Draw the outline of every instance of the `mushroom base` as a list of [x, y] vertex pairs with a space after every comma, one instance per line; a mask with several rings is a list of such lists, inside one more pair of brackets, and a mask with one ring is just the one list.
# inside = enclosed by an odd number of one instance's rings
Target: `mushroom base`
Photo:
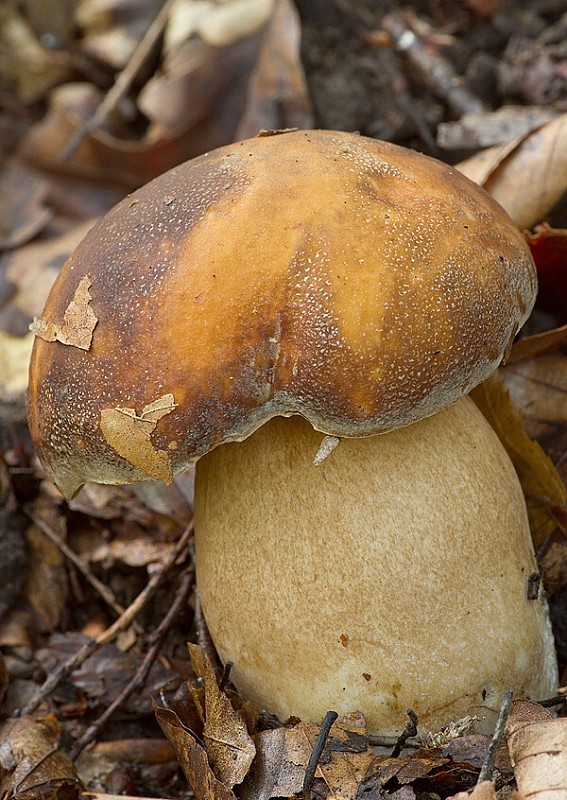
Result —
[[198, 585], [205, 618], [222, 660], [234, 662], [230, 677], [244, 698], [284, 720], [291, 715], [318, 722], [330, 708], [341, 713], [359, 710], [365, 714], [370, 732], [397, 736], [405, 726], [408, 707], [417, 712], [422, 733], [467, 715], [479, 716], [478, 731], [491, 731], [504, 689], [538, 700], [555, 692], [557, 681], [555, 651], [544, 597], [528, 600], [528, 578], [537, 571], [522, 492], [513, 467], [495, 434], [471, 400], [466, 397], [444, 412], [392, 433], [361, 439], [346, 439], [317, 467], [312, 463], [323, 436], [301, 417], [275, 418], [242, 443], [225, 444], [201, 459], [197, 467], [195, 507]]

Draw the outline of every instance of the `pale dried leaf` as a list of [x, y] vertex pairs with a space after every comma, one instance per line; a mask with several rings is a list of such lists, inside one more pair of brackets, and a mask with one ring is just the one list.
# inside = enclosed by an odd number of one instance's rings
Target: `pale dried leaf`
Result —
[[29, 362], [34, 338], [33, 333], [28, 333], [25, 337], [13, 336], [0, 330], [0, 403], [7, 398], [21, 394], [23, 396], [27, 386]]
[[209, 0], [178, 0], [171, 15], [168, 30], [169, 43], [178, 41], [182, 38], [187, 38], [195, 34], [201, 37], [206, 43], [216, 47], [225, 47], [241, 39], [257, 33], [266, 23], [273, 12], [274, 0], [230, 0], [220, 3]]
[[256, 753], [254, 743], [248, 732], [242, 715], [235, 710], [227, 696], [219, 689], [213, 667], [201, 647], [189, 643], [189, 653], [194, 671], [204, 682], [204, 723], [203, 738], [209, 762], [217, 778], [226, 786], [230, 788], [242, 782], [247, 774]]
[[170, 484], [173, 478], [169, 452], [155, 448], [150, 438], [159, 420], [174, 410], [176, 406], [172, 393], [168, 393], [144, 407], [139, 416], [133, 408], [121, 408], [105, 409], [101, 411], [100, 427], [106, 441], [116, 452], [154, 480], [161, 480]]
[[62, 324], [35, 318], [30, 326], [30, 330], [39, 337], [49, 342], [59, 341], [64, 344], [87, 350], [91, 347], [93, 333], [98, 320], [89, 304], [92, 297], [89, 291], [92, 282], [89, 275], [85, 275], [81, 279], [73, 297], [64, 313]]
[[508, 722], [506, 728], [508, 748], [518, 789], [521, 795], [536, 800], [556, 800], [567, 795], [567, 719], [561, 718], [532, 722]]
[[500, 203], [520, 228], [529, 228], [542, 221], [567, 190], [567, 113], [540, 128], [507, 144], [484, 151], [457, 165], [460, 171], [479, 184]]

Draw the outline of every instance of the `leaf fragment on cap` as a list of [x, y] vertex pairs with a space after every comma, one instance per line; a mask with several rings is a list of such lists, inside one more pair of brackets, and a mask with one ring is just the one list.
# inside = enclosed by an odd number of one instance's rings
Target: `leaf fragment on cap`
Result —
[[168, 393], [144, 407], [139, 416], [133, 408], [123, 408], [119, 407], [101, 410], [100, 428], [107, 443], [121, 456], [155, 480], [162, 480], [166, 483], [171, 483], [173, 476], [168, 451], [156, 449], [152, 443], [150, 438], [159, 420], [176, 409], [173, 394]]
[[93, 333], [98, 320], [89, 304], [92, 297], [89, 291], [92, 282], [89, 275], [84, 275], [80, 281], [74, 295], [64, 313], [62, 325], [42, 319], [35, 318], [29, 328], [35, 335], [49, 342], [58, 341], [64, 344], [77, 347], [88, 351], [91, 345]]

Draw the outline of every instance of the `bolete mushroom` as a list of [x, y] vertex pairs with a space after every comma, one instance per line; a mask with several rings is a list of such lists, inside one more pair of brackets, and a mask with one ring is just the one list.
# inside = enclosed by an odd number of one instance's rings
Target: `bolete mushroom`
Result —
[[[489, 196], [452, 168], [408, 150], [352, 134], [324, 131], [298, 131], [257, 137], [206, 154], [168, 172], [121, 202], [93, 228], [62, 270], [47, 303], [32, 356], [29, 403], [31, 431], [47, 473], [69, 497], [87, 480], [113, 484], [172, 477], [196, 463], [197, 578], [205, 616], [222, 659], [234, 662], [232, 678], [245, 697], [271, 712], [319, 720], [327, 710], [363, 710], [372, 731], [391, 734], [404, 728], [406, 707], [414, 708], [424, 727], [434, 728], [468, 713], [480, 716], [489, 728], [504, 689], [539, 698], [556, 689], [556, 663], [544, 597], [529, 597], [529, 578], [537, 571], [521, 489], [502, 445], [466, 393], [496, 369], [535, 301], [535, 270], [521, 234]], [[319, 445], [340, 444], [316, 467]]]

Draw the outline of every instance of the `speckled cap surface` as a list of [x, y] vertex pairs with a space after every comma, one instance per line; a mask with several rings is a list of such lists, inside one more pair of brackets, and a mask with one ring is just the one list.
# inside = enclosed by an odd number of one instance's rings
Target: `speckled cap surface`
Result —
[[125, 199], [98, 222], [67, 262], [53, 288], [40, 322], [31, 363], [29, 409], [31, 431], [46, 469], [68, 497], [85, 481], [120, 483], [156, 478], [168, 481], [220, 442], [244, 439], [272, 416], [302, 414], [320, 431], [339, 436], [367, 436], [406, 425], [450, 405], [496, 369], [533, 304], [536, 290], [535, 270], [523, 237], [497, 203], [454, 169], [406, 149], [353, 134], [324, 131], [294, 131], [243, 141], [204, 155], [171, 170]]

